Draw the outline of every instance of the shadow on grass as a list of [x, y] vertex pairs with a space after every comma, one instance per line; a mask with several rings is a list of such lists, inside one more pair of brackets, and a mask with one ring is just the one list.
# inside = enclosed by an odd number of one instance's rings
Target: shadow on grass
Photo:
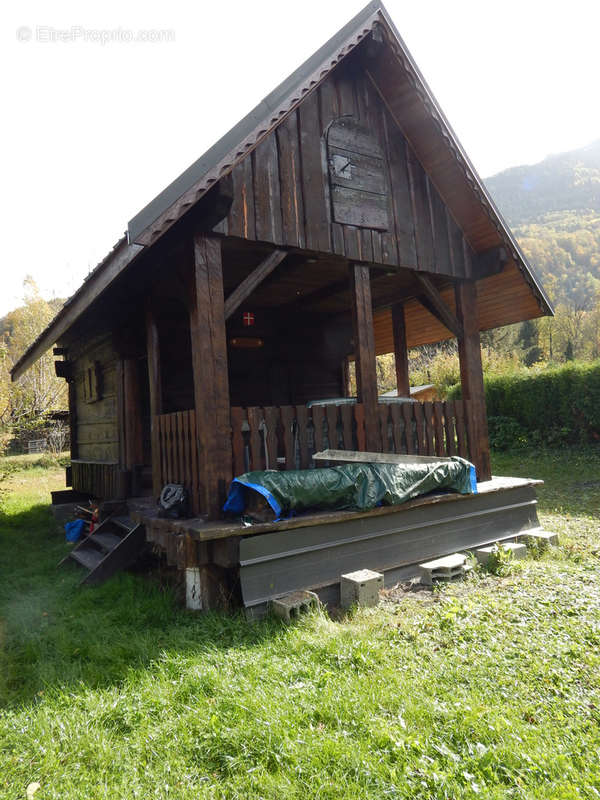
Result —
[[118, 683], [133, 669], [143, 668], [168, 653], [183, 656], [233, 647], [252, 648], [282, 630], [279, 622], [272, 620], [249, 624], [241, 614], [228, 615], [219, 613], [193, 614], [178, 606], [171, 591], [164, 590], [146, 577], [123, 572], [100, 586], [78, 587], [82, 574], [75, 564], [57, 565], [68, 551], [63, 532], [54, 520], [47, 505], [35, 505], [17, 514], [0, 513], [0, 707], [29, 703], [45, 693], [77, 687], [96, 688]]

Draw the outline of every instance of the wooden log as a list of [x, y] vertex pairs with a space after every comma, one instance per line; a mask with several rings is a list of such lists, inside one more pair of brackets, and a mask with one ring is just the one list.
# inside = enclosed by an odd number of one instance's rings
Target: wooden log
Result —
[[404, 305], [399, 303], [392, 306], [392, 320], [394, 347], [396, 380], [398, 397], [410, 397], [410, 386], [406, 332], [405, 324]]
[[375, 348], [369, 267], [353, 264], [350, 267], [350, 278], [352, 302], [352, 312], [355, 353], [357, 391], [357, 401], [364, 406], [366, 447], [372, 451], [378, 451], [381, 446], [377, 408], [378, 398]]
[[457, 312], [463, 331], [458, 343], [461, 376], [462, 396], [464, 401], [471, 459], [476, 467], [478, 481], [485, 481], [491, 479], [491, 469], [487, 422], [477, 307], [477, 296], [476, 283], [472, 281], [459, 281], [455, 288]]
[[190, 322], [193, 366], [200, 493], [200, 510], [214, 520], [219, 516], [232, 475], [232, 455], [227, 352], [220, 240], [197, 232], [193, 240], [193, 266], [195, 281], [195, 288]]

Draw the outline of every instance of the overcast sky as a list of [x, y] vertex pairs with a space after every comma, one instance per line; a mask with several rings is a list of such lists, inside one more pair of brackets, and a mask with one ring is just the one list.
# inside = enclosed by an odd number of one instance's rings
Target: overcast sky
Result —
[[[20, 303], [23, 278], [31, 273], [46, 297], [67, 297], [121, 236], [128, 220], [363, 6], [363, 0], [220, 0], [212, 3], [105, 0], [101, 3], [23, 1], [3, 4], [1, 36], [2, 86], [2, 287], [0, 316]], [[486, 177], [512, 165], [537, 162], [549, 154], [572, 149], [600, 138], [598, 29], [600, 21], [598, 0], [502, 0], [436, 0], [413, 2], [386, 0], [386, 7], [480, 175]]]

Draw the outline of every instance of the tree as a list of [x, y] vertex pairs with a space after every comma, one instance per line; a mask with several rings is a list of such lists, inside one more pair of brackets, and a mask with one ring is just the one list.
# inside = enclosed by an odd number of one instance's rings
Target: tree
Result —
[[22, 376], [15, 382], [11, 382], [10, 371], [29, 346], [49, 323], [54, 316], [56, 303], [50, 304], [42, 298], [35, 282], [30, 276], [24, 280], [24, 304], [10, 313], [1, 321], [0, 358], [0, 423], [6, 428], [34, 422], [49, 411], [65, 408], [66, 404], [66, 386], [64, 381], [56, 377], [54, 369], [54, 360], [51, 352], [47, 352]]

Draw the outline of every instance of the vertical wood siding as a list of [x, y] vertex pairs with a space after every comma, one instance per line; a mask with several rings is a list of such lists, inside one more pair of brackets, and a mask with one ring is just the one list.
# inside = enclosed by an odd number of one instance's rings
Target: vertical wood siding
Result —
[[[327, 253], [331, 252], [355, 260], [416, 269], [458, 277], [469, 277], [471, 252], [461, 231], [380, 97], [375, 86], [359, 62], [358, 53], [333, 71], [323, 83], [308, 94], [297, 108], [241, 162], [233, 170], [234, 199], [228, 216], [218, 229], [227, 235]], [[325, 141], [328, 128], [333, 121], [345, 115], [351, 116], [368, 129], [384, 153], [387, 188], [389, 230], [377, 230], [339, 223], [332, 219], [329, 181]]]

